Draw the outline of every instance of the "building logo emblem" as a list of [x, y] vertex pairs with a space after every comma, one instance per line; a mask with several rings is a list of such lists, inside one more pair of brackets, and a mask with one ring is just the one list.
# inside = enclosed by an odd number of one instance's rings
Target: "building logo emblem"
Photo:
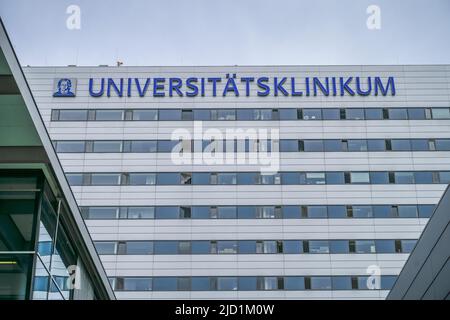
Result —
[[66, 78], [61, 78], [59, 79], [55, 79], [54, 86], [54, 92], [53, 97], [75, 97], [76, 87], [76, 79]]

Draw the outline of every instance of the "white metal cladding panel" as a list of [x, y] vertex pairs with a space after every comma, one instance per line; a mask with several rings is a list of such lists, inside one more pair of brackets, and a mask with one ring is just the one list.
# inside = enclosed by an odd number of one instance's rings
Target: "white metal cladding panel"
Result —
[[[51, 109], [80, 108], [99, 109], [122, 108], [241, 108], [322, 107], [450, 107], [450, 65], [419, 66], [305, 66], [227, 67], [125, 67], [25, 68], [26, 75], [52, 139], [56, 140], [83, 139], [99, 140], [106, 139], [130, 140], [135, 139], [170, 139], [171, 132], [178, 127], [192, 128], [192, 122], [50, 122]], [[72, 187], [80, 205], [183, 205], [308, 204], [398, 204], [437, 204], [445, 185], [355, 185], [329, 186], [150, 186]], [[132, 77], [179, 76], [183, 78], [193, 75], [200, 77], [223, 76], [227, 73], [237, 73], [238, 77], [251, 75], [298, 77], [298, 89], [305, 89], [301, 79], [307, 76], [396, 76], [397, 96], [341, 97], [242, 97], [153, 98], [123, 97], [88, 98], [87, 86], [89, 77]], [[331, 219], [327, 220], [216, 220], [184, 221], [155, 220], [87, 221], [94, 240], [190, 239], [376, 239], [417, 238], [428, 219]], [[364, 274], [368, 263], [381, 265], [385, 274], [397, 274], [408, 255], [403, 254], [366, 255], [303, 255], [101, 256], [109, 276], [168, 275], [254, 275], [255, 270], [265, 275], [280, 274], [291, 275], [300, 274]], [[203, 122], [204, 127], [278, 128], [282, 139], [421, 138], [450, 138], [450, 120], [404, 121], [390, 120], [386, 121], [274, 121], [249, 122], [243, 121]], [[450, 170], [450, 152], [305, 153], [285, 153], [281, 155], [281, 170], [355, 170]], [[146, 171], [250, 171], [256, 168], [251, 166], [172, 166], [168, 154], [59, 154], [65, 172]], [[388, 291], [349, 291], [189, 292], [117, 292], [117, 297], [127, 299], [154, 299], [158, 298], [187, 299], [215, 298], [220, 299], [246, 298], [269, 299], [383, 299]], [[52, 97], [53, 79], [59, 77], [74, 77], [78, 79], [77, 99], [57, 99]]]

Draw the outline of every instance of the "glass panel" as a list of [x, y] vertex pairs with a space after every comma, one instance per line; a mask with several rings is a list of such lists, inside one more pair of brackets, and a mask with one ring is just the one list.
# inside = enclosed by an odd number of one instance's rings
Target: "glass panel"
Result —
[[396, 172], [394, 173], [395, 179], [395, 183], [398, 184], [413, 184], [414, 182], [414, 176], [413, 172]]
[[119, 121], [123, 120], [123, 114], [124, 114], [123, 110], [96, 110], [96, 118], [94, 118], [98, 121]]
[[410, 140], [406, 139], [392, 139], [391, 142], [391, 150], [394, 151], [407, 151], [411, 150]]
[[195, 206], [191, 208], [191, 215], [192, 219], [209, 219], [210, 217], [210, 208], [207, 206]]
[[196, 109], [194, 111], [193, 109], [194, 116], [194, 120], [207, 121], [211, 120], [210, 110]]
[[430, 218], [433, 213], [435, 206], [433, 205], [420, 205], [418, 206], [419, 216], [421, 218]]
[[238, 250], [239, 254], [252, 254], [256, 253], [256, 241], [252, 240], [240, 240], [242, 241], [238, 241], [239, 248]]
[[154, 217], [154, 207], [129, 207], [128, 210], [128, 219], [153, 219]]
[[327, 207], [325, 206], [308, 206], [308, 218], [327, 218]]
[[210, 245], [210, 241], [205, 241], [202, 240], [198, 241], [192, 241], [191, 244], [191, 253], [194, 254], [208, 254], [211, 252]]
[[283, 253], [288, 254], [298, 254], [303, 253], [303, 242], [299, 240], [284, 240], [283, 243]]
[[340, 120], [340, 109], [335, 108], [331, 109], [325, 108], [326, 109], [322, 109], [323, 119], [326, 120]]
[[299, 145], [298, 140], [294, 139], [282, 139], [281, 141], [280, 139], [279, 149], [280, 147], [280, 152], [296, 152], [300, 151], [299, 149]]
[[333, 277], [332, 278], [332, 286], [333, 290], [352, 290], [352, 280], [350, 276], [335, 276]]
[[450, 151], [450, 139], [437, 139], [435, 140], [436, 150], [441, 151]]
[[158, 206], [160, 207], [156, 207], [156, 219], [178, 219], [180, 215], [180, 211], [179, 207], [173, 206]]
[[444, 184], [450, 184], [450, 171], [443, 171], [439, 172], [439, 183]]
[[429, 146], [429, 141], [426, 139], [413, 139], [409, 142], [411, 142], [411, 150], [416, 151], [427, 151], [430, 149]]
[[356, 253], [375, 253], [375, 244], [373, 240], [357, 240], [356, 239], [355, 244]]
[[368, 151], [385, 151], [386, 149], [386, 143], [384, 139], [370, 139], [367, 141], [368, 145]]
[[166, 120], [167, 121], [177, 121], [182, 119], [181, 114], [181, 110], [179, 109], [167, 109], [169, 110], [160, 109], [159, 112], [159, 120], [162, 121]]
[[349, 244], [348, 240], [330, 240], [330, 253], [334, 254], [349, 253]]
[[351, 109], [346, 109], [346, 119], [355, 120], [363, 120], [364, 118], [364, 109], [350, 108]]
[[407, 110], [408, 109], [402, 108], [390, 108], [389, 110], [388, 108], [389, 119], [394, 120], [404, 120], [408, 119]]
[[209, 291], [210, 289], [210, 281], [209, 277], [192, 277], [191, 280], [191, 290], [194, 291]]
[[370, 172], [370, 180], [371, 184], [389, 184], [389, 176], [388, 172]]
[[221, 207], [217, 207], [218, 214], [218, 218], [221, 219], [236, 219], [236, 207], [232, 206], [225, 206]]
[[369, 108], [365, 110], [365, 116], [366, 120], [382, 120], [383, 118], [383, 110], [380, 108]]
[[348, 140], [348, 151], [354, 151], [358, 152], [367, 151], [367, 141], [365, 140]]
[[155, 174], [151, 173], [130, 173], [129, 176], [128, 184], [131, 185], [153, 185], [156, 183], [156, 179]]
[[345, 182], [344, 176], [344, 172], [326, 172], [326, 183], [329, 184], [344, 184]]
[[448, 108], [432, 108], [432, 115], [433, 119], [450, 119], [450, 109]]
[[351, 207], [352, 212], [352, 216], [355, 218], [368, 218], [372, 217], [372, 207], [370, 206], [359, 206], [355, 205]]
[[281, 109], [280, 108], [279, 113], [280, 120], [298, 120], [298, 116], [297, 109]]
[[114, 242], [105, 242], [101, 241], [99, 242], [94, 242], [96, 250], [99, 255], [114, 255], [116, 252], [115, 247], [116, 249], [116, 243]]
[[179, 173], [158, 173], [157, 176], [157, 184], [160, 185], [180, 185], [181, 182], [181, 178]]
[[83, 141], [58, 141], [56, 151], [60, 153], [84, 153], [85, 151], [85, 142]]
[[178, 252], [178, 241], [155, 241], [154, 244], [154, 253], [157, 254], [177, 254]]
[[116, 152], [118, 153], [122, 151], [122, 142], [120, 141], [94, 141], [93, 144], [93, 152], [100, 152], [98, 153], [105, 152]]
[[417, 241], [418, 240], [401, 240], [402, 252], [403, 253], [411, 253], [414, 248]]
[[370, 179], [369, 174], [368, 172], [351, 172], [351, 176], [350, 174], [352, 184], [366, 184], [370, 183]]
[[289, 219], [293, 218], [296, 219], [300, 218], [300, 207], [298, 206], [283, 206], [282, 209], [282, 214], [284, 219]]
[[87, 119], [88, 111], [86, 110], [60, 110], [59, 115], [59, 120], [62, 121], [86, 121]]
[[66, 174], [66, 177], [68, 181], [69, 185], [74, 186], [79, 186], [83, 185], [83, 174]]
[[333, 206], [328, 206], [328, 217], [331, 218], [346, 218], [347, 216], [347, 210], [345, 206], [341, 205], [331, 205]]
[[303, 120], [320, 120], [322, 117], [321, 113], [321, 109], [303, 109]]
[[118, 209], [117, 207], [89, 207], [87, 211], [87, 219], [117, 219], [117, 215]]
[[417, 218], [418, 214], [417, 213], [417, 206], [412, 206], [414, 205], [409, 206], [405, 205], [400, 205], [402, 206], [398, 206], [398, 209], [399, 217], [406, 218]]
[[153, 279], [153, 291], [176, 291], [177, 289], [177, 278], [175, 277], [156, 277], [154, 278]]
[[310, 280], [311, 285], [311, 289], [316, 290], [331, 290], [331, 277], [326, 277], [322, 276], [320, 277], [311, 277]]
[[377, 254], [378, 253], [395, 253], [395, 241], [393, 240], [375, 240], [375, 245]]
[[409, 108], [408, 111], [408, 118], [411, 120], [419, 120], [426, 119], [425, 116], [425, 109], [423, 108]]
[[217, 184], [222, 185], [232, 185], [236, 184], [236, 174], [234, 173], [218, 173], [217, 176]]
[[238, 286], [240, 291], [252, 291], [257, 290], [257, 277], [253, 277], [245, 276], [243, 277], [239, 277], [238, 282]]
[[218, 253], [221, 254], [236, 254], [237, 252], [237, 241], [218, 241], [217, 243]]
[[154, 121], [158, 120], [158, 114], [157, 110], [133, 110], [133, 120], [144, 121]]
[[323, 140], [304, 140], [304, 151], [309, 152], [319, 152], [323, 151]]
[[119, 185], [120, 183], [120, 174], [116, 174], [98, 173], [93, 173], [91, 176], [91, 185]]
[[217, 277], [217, 290], [222, 291], [233, 291], [237, 290], [237, 278], [235, 277]]
[[343, 151], [342, 145], [342, 141], [340, 140], [334, 139], [336, 140], [325, 140], [323, 141], [324, 145], [324, 151], [329, 152], [338, 152]]
[[325, 184], [325, 173], [321, 172], [307, 172], [306, 175], [306, 180], [307, 184]]
[[305, 286], [304, 277], [303, 277], [287, 276], [289, 277], [284, 277], [284, 289], [287, 290], [305, 290]]
[[308, 240], [309, 248], [309, 252], [312, 253], [329, 253], [329, 246], [328, 241], [324, 240], [310, 240], [309, 242]]
[[126, 250], [124, 254], [131, 255], [145, 255], [152, 254], [153, 252], [153, 243], [150, 241], [130, 241], [126, 242]]
[[131, 144], [131, 152], [136, 153], [145, 153], [156, 152], [157, 150], [157, 142], [155, 141], [132, 141]]

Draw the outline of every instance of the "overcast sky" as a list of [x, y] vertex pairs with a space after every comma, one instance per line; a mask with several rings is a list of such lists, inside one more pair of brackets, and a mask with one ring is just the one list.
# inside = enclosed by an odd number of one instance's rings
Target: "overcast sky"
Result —
[[[450, 0], [338, 0], [224, 0], [165, 0], [161, 1], [143, 0], [69, 0], [0, 0], [0, 13], [22, 65], [45, 66], [74, 64], [79, 65], [115, 64], [118, 59], [126, 65], [276, 65], [381, 64], [450, 63]], [[66, 13], [67, 6], [77, 4], [81, 10], [81, 29], [69, 30], [65, 24], [70, 15]], [[369, 30], [366, 24], [369, 15], [365, 11], [369, 5], [377, 5], [381, 11], [381, 29]]]

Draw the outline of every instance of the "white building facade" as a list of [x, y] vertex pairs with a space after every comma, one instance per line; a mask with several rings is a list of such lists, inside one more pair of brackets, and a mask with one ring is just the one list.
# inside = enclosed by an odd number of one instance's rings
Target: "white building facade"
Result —
[[[384, 299], [450, 180], [450, 65], [411, 65], [403, 66], [125, 67], [26, 67], [24, 72], [108, 275], [119, 299]], [[227, 131], [238, 135], [225, 141]]]

